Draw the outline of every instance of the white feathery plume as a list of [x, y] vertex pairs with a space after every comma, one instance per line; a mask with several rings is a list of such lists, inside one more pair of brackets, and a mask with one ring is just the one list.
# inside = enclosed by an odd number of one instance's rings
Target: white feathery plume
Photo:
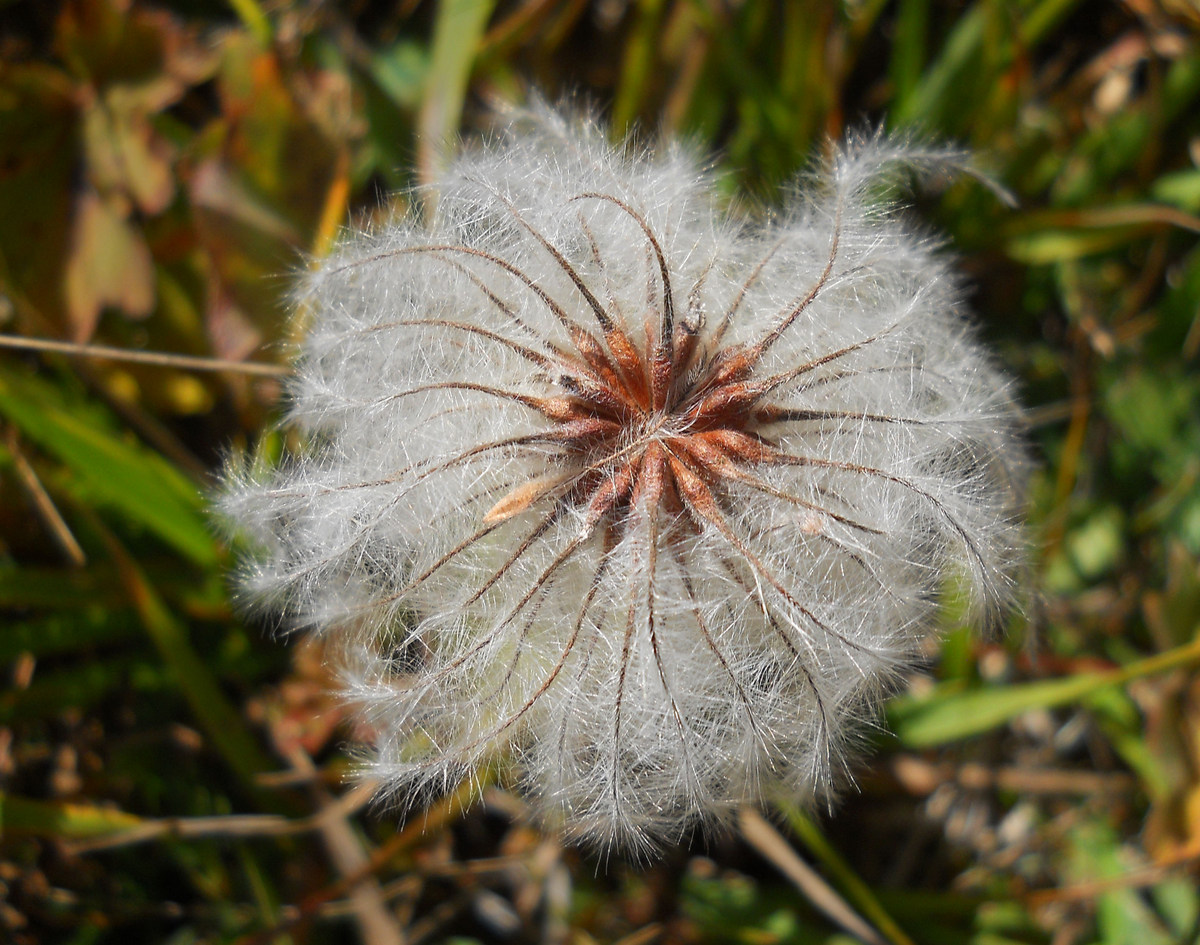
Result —
[[334, 640], [348, 691], [375, 733], [372, 774], [405, 803], [450, 787], [489, 764], [519, 783], [545, 818], [595, 842], [643, 851], [779, 790], [807, 800], [830, 795], [859, 733], [935, 629], [938, 602], [949, 584], [967, 593], [981, 618], [1012, 600], [1025, 456], [1007, 383], [981, 348], [961, 305], [961, 287], [935, 243], [901, 223], [886, 200], [896, 171], [953, 169], [962, 156], [876, 134], [851, 139], [803, 184], [777, 219], [748, 221], [721, 209], [711, 174], [687, 147], [613, 148], [596, 125], [540, 107], [520, 114], [496, 141], [464, 152], [433, 187], [436, 209], [427, 223], [411, 216], [348, 238], [301, 287], [312, 324], [295, 371], [289, 419], [307, 444], [280, 464], [232, 467], [219, 505], [226, 522], [255, 542], [240, 579], [245, 594], [285, 623]]

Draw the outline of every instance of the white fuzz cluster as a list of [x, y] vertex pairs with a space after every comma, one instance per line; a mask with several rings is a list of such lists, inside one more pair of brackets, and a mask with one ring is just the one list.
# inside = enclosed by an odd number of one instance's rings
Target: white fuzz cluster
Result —
[[293, 380], [290, 421], [306, 445], [274, 468], [254, 462], [229, 473], [221, 513], [258, 545], [241, 578], [245, 593], [290, 626], [329, 636], [352, 699], [374, 735], [373, 774], [405, 801], [449, 788], [488, 765], [519, 786], [546, 818], [598, 843], [643, 849], [779, 790], [808, 800], [829, 793], [856, 735], [934, 630], [938, 601], [950, 586], [986, 615], [1010, 598], [1024, 458], [1006, 385], [964, 321], [959, 286], [930, 241], [906, 229], [885, 203], [892, 171], [945, 167], [955, 156], [871, 135], [848, 143], [811, 178], [776, 219], [747, 221], [721, 208], [712, 177], [686, 148], [613, 148], [595, 125], [541, 108], [517, 116], [498, 140], [461, 155], [433, 188], [436, 211], [350, 237], [303, 285], [302, 303], [313, 319]]

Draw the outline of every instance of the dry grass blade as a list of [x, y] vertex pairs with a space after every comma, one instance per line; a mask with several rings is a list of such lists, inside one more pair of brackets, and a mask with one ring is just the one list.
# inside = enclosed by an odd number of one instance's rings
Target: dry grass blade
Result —
[[16, 429], [10, 426], [5, 433], [6, 446], [18, 476], [43, 521], [68, 562], [74, 567], [81, 568], [87, 564], [87, 558], [85, 553], [53, 501], [21, 447], [20, 439]]
[[[310, 781], [308, 792], [319, 809], [313, 819], [329, 857], [341, 878], [356, 877], [348, 889], [348, 896], [362, 941], [366, 945], [406, 945], [406, 936], [391, 912], [379, 880], [372, 868], [371, 856], [348, 819], [353, 807], [366, 801], [368, 792], [352, 792], [352, 805], [350, 810], [315, 779]], [[316, 769], [309, 755], [297, 744], [284, 744], [277, 730], [273, 730], [277, 747], [298, 774], [315, 777]]]
[[62, 354], [70, 356], [144, 364], [190, 371], [223, 372], [269, 377], [281, 377], [290, 373], [291, 369], [281, 365], [147, 351], [86, 343], [78, 343], [0, 334], [0, 348]]
[[835, 924], [866, 945], [891, 945], [871, 926], [816, 872], [806, 863], [780, 833], [759, 812], [745, 806], [738, 813], [739, 831], [748, 844], [773, 865], [796, 886], [811, 904]]

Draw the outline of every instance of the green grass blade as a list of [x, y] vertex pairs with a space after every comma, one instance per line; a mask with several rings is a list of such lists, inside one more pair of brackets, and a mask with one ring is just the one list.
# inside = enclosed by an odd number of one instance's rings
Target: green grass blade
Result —
[[273, 31], [269, 20], [263, 9], [256, 0], [229, 0], [229, 4], [250, 33], [258, 43], [264, 46], [268, 45], [272, 40]]
[[142, 821], [137, 816], [117, 810], [85, 804], [47, 802], [12, 796], [0, 792], [0, 840], [14, 833], [75, 840], [91, 838], [125, 831], [137, 827]]
[[916, 748], [938, 745], [986, 732], [1032, 710], [1053, 708], [1077, 702], [1106, 687], [1125, 684], [1135, 679], [1200, 662], [1200, 636], [1191, 643], [1109, 672], [1089, 673], [1064, 678], [964, 692], [940, 693], [920, 701], [897, 700], [888, 712], [889, 723], [905, 745]]
[[625, 51], [625, 56], [620, 73], [622, 79], [614, 99], [612, 118], [612, 132], [617, 137], [625, 136], [636, 119], [647, 93], [658, 44], [662, 34], [661, 21], [664, 8], [663, 0], [643, 0], [636, 4], [635, 23]]
[[72, 404], [46, 383], [5, 370], [0, 373], [0, 412], [20, 429], [27, 438], [58, 459], [71, 471], [70, 489], [79, 499], [113, 508], [147, 528], [198, 565], [208, 568], [217, 563], [216, 549], [204, 515], [202, 498], [195, 485], [154, 451], [122, 436], [101, 412], [87, 405]]
[[899, 125], [934, 123], [932, 119], [937, 115], [947, 99], [953, 97], [959, 75], [977, 61], [977, 53], [986, 36], [987, 14], [986, 5], [979, 1], [958, 22], [942, 48], [941, 55], [918, 83], [911, 87], [906, 97], [893, 112], [893, 121]]
[[929, 17], [929, 0], [901, 0], [897, 7], [889, 75], [893, 88], [893, 109], [902, 113], [919, 81], [926, 59], [926, 39]]
[[[244, 719], [224, 695], [216, 680], [193, 648], [183, 625], [173, 616], [140, 569], [113, 535], [101, 531], [102, 535], [147, 633], [172, 674], [201, 727], [225, 760], [247, 786], [254, 787], [256, 775], [274, 767], [248, 729]], [[95, 522], [96, 527], [102, 530], [103, 526]]]
[[421, 181], [428, 183], [436, 176], [444, 156], [444, 149], [458, 131], [470, 74], [475, 61], [483, 34], [494, 5], [494, 0], [443, 0], [439, 4], [433, 35], [431, 56], [424, 99], [419, 118], [419, 145], [418, 164]]
[[793, 833], [823, 867], [828, 875], [852, 904], [878, 931], [891, 945], [914, 945], [913, 941], [903, 930], [880, 902], [871, 889], [857, 874], [824, 835], [817, 823], [798, 806], [790, 803], [778, 805]]

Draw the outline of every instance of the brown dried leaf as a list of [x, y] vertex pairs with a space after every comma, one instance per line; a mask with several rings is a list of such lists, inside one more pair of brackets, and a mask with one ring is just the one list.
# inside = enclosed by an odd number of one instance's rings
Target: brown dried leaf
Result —
[[84, 149], [92, 182], [101, 192], [118, 191], [128, 194], [143, 213], [156, 214], [165, 209], [174, 195], [174, 180], [172, 169], [175, 153], [169, 143], [155, 134], [147, 114], [139, 109], [136, 99], [121, 88], [114, 88], [90, 103], [85, 109], [82, 123]]
[[85, 103], [82, 122], [84, 153], [92, 183], [103, 193], [116, 189], [128, 195], [142, 212], [153, 215], [162, 212], [173, 199], [175, 148], [153, 128], [152, 116], [179, 101], [189, 87], [211, 76], [216, 64], [216, 54], [199, 43], [195, 34], [166, 12], [138, 8], [131, 11], [128, 0], [74, 0], [65, 6], [57, 24], [56, 50], [80, 84], [79, 97]]
[[86, 341], [92, 336], [102, 308], [113, 305], [135, 319], [149, 315], [155, 304], [154, 268], [150, 252], [139, 232], [127, 222], [125, 210], [114, 198], [104, 198], [93, 190], [86, 190], [77, 202], [71, 249], [66, 265], [65, 280], [66, 307], [73, 337], [79, 341]]

